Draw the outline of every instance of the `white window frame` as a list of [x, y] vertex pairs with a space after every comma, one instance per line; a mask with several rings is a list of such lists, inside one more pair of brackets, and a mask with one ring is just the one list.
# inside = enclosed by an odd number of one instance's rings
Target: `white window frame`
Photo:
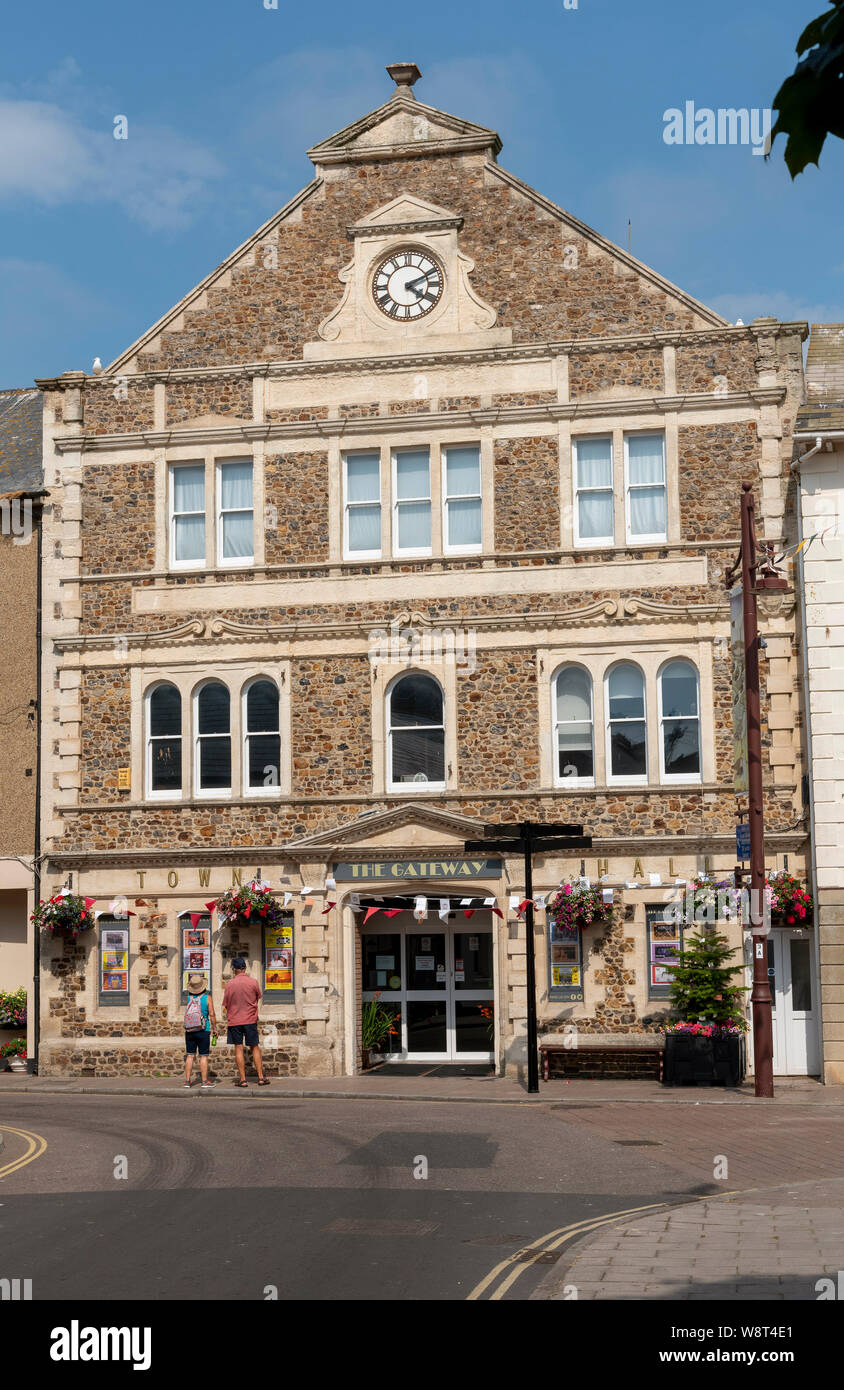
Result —
[[[589, 549], [604, 548], [615, 545], [615, 469], [614, 442], [611, 434], [578, 436], [572, 440], [573, 470], [573, 542], [575, 546]], [[579, 530], [579, 502], [581, 493], [608, 492], [611, 496], [612, 533], [603, 537], [581, 537]], [[605, 442], [609, 443], [610, 463], [610, 487], [581, 487], [579, 481], [579, 459], [578, 450], [580, 443], [596, 443]]]
[[[393, 524], [392, 539], [392, 550], [394, 557], [429, 557], [433, 555], [433, 512], [431, 446], [429, 444], [422, 446], [407, 445], [391, 449], [392, 475], [392, 520]], [[431, 545], [423, 548], [401, 548], [398, 543], [399, 539], [399, 506], [415, 502], [428, 502], [431, 515]], [[422, 452], [424, 448], [428, 455], [428, 471], [429, 479], [427, 496], [399, 499], [397, 483], [398, 459], [401, 454]]]
[[[630, 546], [644, 545], [667, 542], [668, 514], [667, 464], [665, 431], [657, 430], [627, 431], [624, 436], [624, 481], [626, 542]], [[630, 499], [632, 491], [657, 486], [653, 484], [641, 484], [631, 485], [629, 477], [629, 441], [631, 437], [660, 437], [662, 444], [662, 463], [663, 477], [662, 482], [666, 527], [662, 533], [632, 535], [631, 529], [631, 516]]]
[[[381, 471], [381, 450], [376, 448], [354, 450], [342, 453], [343, 520], [343, 559], [352, 562], [381, 559], [383, 554], [381, 544], [377, 549], [351, 551], [349, 544], [349, 515], [352, 508], [367, 506], [374, 506], [376, 502], [350, 502], [348, 495], [348, 461], [356, 457], [375, 457], [378, 461], [378, 495], [377, 502], [380, 520], [383, 524], [383, 505]], [[379, 525], [379, 536], [381, 533], [381, 525]]]
[[[236, 770], [234, 762], [234, 745], [232, 729], [232, 715], [233, 705], [230, 685], [218, 677], [212, 676], [201, 681], [193, 690], [191, 708], [192, 722], [193, 770], [193, 791], [195, 799], [226, 800], [232, 798]], [[230, 745], [230, 780], [228, 788], [201, 788], [200, 783], [201, 770], [200, 749], [200, 739], [220, 739], [228, 737]], [[229, 692], [229, 734], [200, 734], [198, 712], [199, 697], [203, 689], [212, 684], [219, 684]]]
[[[207, 483], [205, 460], [177, 460], [169, 463], [167, 480], [168, 492], [169, 552], [170, 570], [180, 570], [205, 568], [208, 542], [207, 493]], [[203, 507], [201, 511], [183, 512], [175, 512], [174, 470], [178, 468], [195, 468], [202, 472], [203, 484]], [[190, 517], [202, 515], [204, 544], [202, 557], [198, 559], [183, 560], [179, 561], [176, 557], [176, 517]]]
[[[483, 549], [483, 491], [481, 448], [480, 442], [471, 441], [463, 444], [449, 444], [440, 446], [440, 466], [442, 506], [442, 550], [444, 555], [479, 554]], [[481, 542], [464, 545], [452, 545], [449, 540], [449, 523], [448, 502], [453, 501], [465, 501], [478, 501], [480, 508], [481, 530]], [[471, 449], [477, 449], [478, 467], [478, 489], [477, 493], [453, 494], [448, 493], [448, 475], [447, 456], [450, 449]]]
[[[552, 770], [554, 786], [562, 789], [592, 787], [596, 785], [595, 770], [597, 766], [597, 758], [595, 716], [594, 679], [590, 670], [579, 661], [566, 661], [555, 670], [551, 683]], [[557, 681], [566, 670], [576, 668], [584, 672], [589, 681], [590, 723], [591, 733], [593, 772], [592, 777], [566, 777], [559, 772], [558, 730], [564, 723], [581, 721], [560, 721], [557, 717]]]
[[[281, 723], [282, 725], [282, 694], [277, 681], [271, 675], [257, 674], [249, 678], [244, 684], [241, 690], [241, 767], [242, 793], [244, 797], [262, 798], [280, 796], [283, 771], [282, 763], [283, 755]], [[249, 786], [249, 738], [265, 736], [268, 734], [279, 738], [279, 747], [278, 783], [253, 787]], [[261, 682], [271, 684], [276, 690], [279, 698], [278, 711], [278, 726], [276, 730], [266, 730], [249, 732], [247, 703], [249, 690], [256, 684]]]
[[[701, 708], [700, 695], [701, 687], [700, 672], [696, 664], [686, 656], [668, 657], [660, 666], [656, 676], [660, 779], [662, 783], [670, 785], [682, 784], [691, 785], [700, 785], [703, 779], [703, 761]], [[667, 717], [673, 720], [678, 718], [695, 721], [697, 725], [699, 772], [695, 774], [668, 774], [665, 770], [665, 749], [663, 731], [664, 722], [662, 684], [663, 674], [668, 667], [676, 663], [688, 666], [695, 675], [697, 694], [697, 716], [685, 715]]]
[[[645, 672], [637, 662], [627, 658], [613, 662], [604, 674], [605, 735], [605, 776], [607, 785], [647, 786], [649, 776], [649, 748], [648, 687]], [[628, 722], [635, 723], [643, 722], [645, 726], [645, 773], [629, 776], [612, 774], [612, 728], [614, 724], [620, 725]], [[638, 672], [642, 682], [643, 704], [643, 719], [627, 720], [611, 719], [610, 690], [610, 679], [613, 673], [623, 666], [630, 666]]]
[[[446, 723], [446, 693], [442, 683], [432, 672], [415, 668], [401, 671], [391, 680], [385, 693], [386, 767], [386, 783], [387, 791], [393, 793], [426, 794], [446, 790], [448, 771], [448, 753]], [[440, 690], [442, 705], [442, 724], [437, 724], [412, 726], [417, 728], [443, 729], [443, 748], [444, 780], [437, 782], [428, 781], [423, 783], [405, 782], [394, 782], [393, 777], [392, 739], [393, 733], [391, 705], [393, 692], [402, 680], [412, 675], [423, 676], [433, 680]], [[407, 732], [406, 728], [398, 732]]]
[[[215, 459], [215, 511], [217, 568], [228, 569], [254, 565], [255, 559], [255, 464], [252, 456], [222, 457]], [[252, 470], [252, 508], [222, 508], [222, 470], [228, 465], [248, 463]], [[241, 557], [223, 557], [223, 516], [244, 514], [248, 511], [252, 515], [252, 549], [250, 555]]]
[[[184, 698], [181, 690], [175, 682], [163, 679], [154, 682], [145, 690], [143, 712], [145, 749], [144, 755], [145, 801], [174, 801], [183, 799], [186, 764], [184, 732]], [[174, 735], [169, 737], [178, 737], [181, 757], [181, 772], [180, 785], [176, 791], [154, 790], [152, 784], [152, 751], [153, 737], [151, 733], [151, 701], [155, 691], [166, 686], [171, 686], [179, 693], [180, 705], [180, 727], [178, 736]], [[165, 736], [154, 736], [157, 740]]]

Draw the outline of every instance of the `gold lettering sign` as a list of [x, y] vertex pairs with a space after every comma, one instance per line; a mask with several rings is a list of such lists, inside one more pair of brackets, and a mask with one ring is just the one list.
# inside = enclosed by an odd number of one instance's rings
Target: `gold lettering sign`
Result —
[[178, 872], [172, 870], [168, 872], [168, 886], [172, 888], [178, 886], [179, 880]]
[[429, 860], [413, 860], [389, 861], [369, 861], [335, 864], [332, 875], [338, 880], [368, 880], [381, 878], [398, 880], [497, 877], [501, 872], [501, 859], [458, 859]]
[[205, 867], [198, 870], [199, 880], [200, 887], [208, 887], [210, 882], [210, 868]]
[[633, 874], [634, 877], [640, 876], [644, 876], [640, 858], [636, 857], [634, 865]]

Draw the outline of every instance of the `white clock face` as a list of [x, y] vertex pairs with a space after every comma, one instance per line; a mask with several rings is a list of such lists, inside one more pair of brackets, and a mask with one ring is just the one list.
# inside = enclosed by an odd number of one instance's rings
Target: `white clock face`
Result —
[[428, 253], [408, 248], [394, 253], [379, 264], [374, 273], [372, 285], [375, 302], [384, 313], [393, 319], [402, 321], [419, 319], [433, 309], [443, 293], [444, 279], [441, 267]]

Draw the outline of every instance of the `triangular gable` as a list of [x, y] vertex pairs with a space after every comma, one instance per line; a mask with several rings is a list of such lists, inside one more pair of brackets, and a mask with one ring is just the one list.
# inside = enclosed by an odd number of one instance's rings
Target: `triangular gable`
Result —
[[386, 157], [414, 157], [427, 152], [447, 153], [488, 152], [493, 160], [502, 147], [500, 138], [494, 130], [462, 119], [420, 102], [407, 91], [400, 90], [381, 106], [310, 148], [307, 154], [317, 167], [328, 164]]
[[[727, 320], [498, 165], [495, 156], [502, 145], [496, 132], [420, 103], [410, 93], [400, 91], [382, 106], [313, 147], [309, 153], [318, 165], [347, 162], [352, 164], [361, 159], [400, 159], [424, 154], [453, 155], [475, 151], [485, 154], [486, 178], [499, 181], [531, 205], [614, 260], [622, 274], [637, 275], [696, 317], [695, 328], [724, 327]], [[208, 290], [226, 288], [238, 263], [251, 262], [283, 222], [300, 220], [303, 207], [324, 187], [323, 176], [319, 176], [273, 216], [107, 367], [109, 373], [136, 371], [139, 353], [152, 354], [162, 333], [176, 333], [185, 326], [185, 314], [204, 308]], [[417, 220], [447, 218], [447, 210], [420, 198], [418, 202], [429, 209]], [[418, 201], [409, 193], [395, 203]], [[367, 217], [385, 217], [384, 206]], [[351, 219], [364, 226], [365, 218]], [[459, 206], [451, 217], [462, 215]]]
[[295, 854], [322, 849], [363, 848], [384, 849], [412, 847], [415, 843], [452, 845], [462, 853], [463, 841], [481, 835], [483, 821], [430, 807], [404, 803], [393, 808], [361, 817], [329, 830], [291, 842], [286, 847], [286, 851]]

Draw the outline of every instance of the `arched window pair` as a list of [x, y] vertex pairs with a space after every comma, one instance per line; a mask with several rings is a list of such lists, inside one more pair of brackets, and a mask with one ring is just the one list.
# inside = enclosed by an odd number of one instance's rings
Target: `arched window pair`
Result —
[[[692, 662], [672, 659], [661, 668], [657, 680], [660, 733], [660, 776], [663, 781], [698, 780], [701, 774], [701, 758], [698, 673]], [[612, 667], [605, 677], [606, 773], [608, 780], [648, 781], [646, 684], [642, 670], [631, 662], [622, 662]], [[554, 725], [555, 779], [560, 785], [571, 779], [586, 783], [595, 783], [595, 746], [593, 686], [589, 672], [580, 665], [566, 665], [557, 674], [554, 681]]]
[[[208, 680], [193, 692], [192, 722], [194, 794], [202, 797], [232, 793], [232, 740], [231, 695], [228, 687], [220, 681]], [[276, 683], [263, 677], [250, 681], [242, 691], [242, 774], [244, 795], [255, 794], [268, 786], [279, 786], [281, 754], [279, 692]], [[147, 794], [156, 798], [180, 796], [183, 788], [183, 736], [181, 691], [169, 682], [155, 685], [147, 696]]]
[[391, 789], [405, 789], [409, 786], [424, 786], [428, 791], [445, 789], [445, 743], [443, 691], [438, 682], [430, 675], [414, 672], [400, 677], [392, 683], [387, 693], [387, 737], [388, 781]]

